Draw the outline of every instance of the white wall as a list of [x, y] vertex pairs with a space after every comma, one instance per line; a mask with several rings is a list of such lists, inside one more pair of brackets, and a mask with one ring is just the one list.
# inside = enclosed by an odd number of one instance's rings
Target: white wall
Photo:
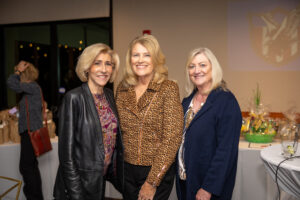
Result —
[[[184, 87], [185, 82], [184, 67], [189, 51], [197, 47], [204, 46], [209, 48], [214, 52], [222, 66], [224, 71], [224, 78], [232, 92], [235, 94], [243, 111], [248, 110], [248, 102], [252, 97], [253, 91], [258, 83], [262, 92], [262, 102], [270, 107], [270, 111], [277, 112], [283, 112], [295, 105], [298, 113], [300, 110], [300, 93], [298, 88], [300, 85], [300, 62], [295, 70], [286, 71], [274, 70], [261, 71], [256, 70], [244, 71], [229, 66], [228, 55], [228, 27], [227, 17], [228, 3], [226, 0], [174, 0], [170, 1], [156, 0], [113, 0], [113, 30], [114, 48], [120, 54], [121, 62], [121, 67], [124, 67], [125, 61], [125, 55], [129, 42], [135, 37], [142, 34], [143, 29], [150, 29], [155, 37], [156, 36], [167, 59], [167, 64], [169, 68], [169, 78], [178, 80], [182, 99], [185, 96]], [[251, 60], [244, 60], [244, 62], [251, 62]], [[240, 0], [233, 0], [237, 2]]]
[[[142, 30], [146, 29], [150, 29], [153, 35], [157, 37], [166, 56], [169, 69], [169, 78], [177, 80], [180, 87], [181, 97], [185, 97], [184, 88], [185, 81], [184, 70], [184, 66], [189, 51], [200, 46], [205, 46], [209, 48], [214, 52], [222, 66], [224, 71], [224, 77], [230, 88], [236, 96], [243, 110], [247, 110], [248, 101], [252, 98], [252, 92], [258, 83], [262, 91], [262, 99], [265, 104], [270, 106], [272, 112], [284, 112], [292, 106], [296, 106], [297, 112], [300, 112], [300, 93], [298, 88], [300, 84], [300, 62], [294, 70], [266, 70], [256, 70], [245, 71], [229, 65], [228, 53], [228, 3], [233, 2], [244, 2], [248, 0], [174, 0], [170, 1], [158, 0], [113, 0], [113, 33], [114, 47], [120, 55], [122, 68], [124, 66], [125, 60], [125, 54], [129, 43], [134, 37], [142, 34]], [[20, 0], [0, 0], [0, 24], [58, 20], [108, 16], [108, 12], [109, 0], [90, 0], [86, 1], [76, 0], [45, 0], [41, 1], [33, 0], [29, 0], [25, 2]], [[283, 2], [297, 2], [297, 0], [284, 0]], [[245, 59], [244, 62], [251, 63], [251, 59]], [[240, 46], [244, 46], [243, 41]], [[275, 0], [268, 0], [271, 2]]]

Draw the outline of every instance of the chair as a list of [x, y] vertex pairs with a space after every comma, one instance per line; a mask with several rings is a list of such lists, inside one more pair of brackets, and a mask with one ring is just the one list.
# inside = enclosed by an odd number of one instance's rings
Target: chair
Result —
[[7, 177], [0, 176], [0, 179], [3, 179], [15, 182], [17, 182], [16, 184], [11, 187], [2, 194], [0, 194], [0, 200], [12, 190], [17, 187], [18, 187], [18, 189], [16, 195], [16, 200], [20, 199], [19, 198], [19, 196], [22, 184], [22, 181], [20, 180], [15, 179]]

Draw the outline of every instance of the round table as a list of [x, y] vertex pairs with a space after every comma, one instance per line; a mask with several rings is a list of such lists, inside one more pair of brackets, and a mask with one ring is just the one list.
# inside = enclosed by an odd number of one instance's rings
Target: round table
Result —
[[[285, 161], [281, 164], [280, 165], [277, 175], [277, 179], [279, 186], [281, 189], [297, 198], [300, 198], [300, 158], [294, 158], [289, 160]], [[275, 176], [277, 167], [279, 163], [286, 159], [280, 154], [282, 153], [281, 148], [281, 144], [280, 144], [268, 147], [261, 150], [261, 157], [267, 170], [274, 180], [274, 182], [276, 178]], [[295, 155], [296, 156], [300, 156], [300, 149], [299, 147]]]

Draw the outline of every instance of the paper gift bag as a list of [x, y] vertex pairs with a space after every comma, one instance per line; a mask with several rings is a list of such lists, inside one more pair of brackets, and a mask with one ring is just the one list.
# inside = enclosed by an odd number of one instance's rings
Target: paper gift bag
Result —
[[4, 143], [3, 132], [3, 124], [1, 120], [0, 125], [0, 144], [3, 144]]
[[5, 121], [4, 120], [3, 127], [3, 141], [4, 143], [8, 143], [10, 141], [9, 132], [9, 127], [7, 122]]
[[10, 140], [15, 143], [20, 143], [20, 137], [18, 129], [18, 121], [15, 119], [11, 119], [9, 123], [10, 135]]

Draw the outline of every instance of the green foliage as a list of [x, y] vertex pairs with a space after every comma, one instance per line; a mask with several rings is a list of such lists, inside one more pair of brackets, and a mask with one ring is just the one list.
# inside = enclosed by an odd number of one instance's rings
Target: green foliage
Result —
[[255, 92], [254, 93], [254, 100], [256, 108], [257, 109], [258, 109], [261, 102], [261, 92], [259, 88], [259, 84], [257, 82], [257, 87]]

